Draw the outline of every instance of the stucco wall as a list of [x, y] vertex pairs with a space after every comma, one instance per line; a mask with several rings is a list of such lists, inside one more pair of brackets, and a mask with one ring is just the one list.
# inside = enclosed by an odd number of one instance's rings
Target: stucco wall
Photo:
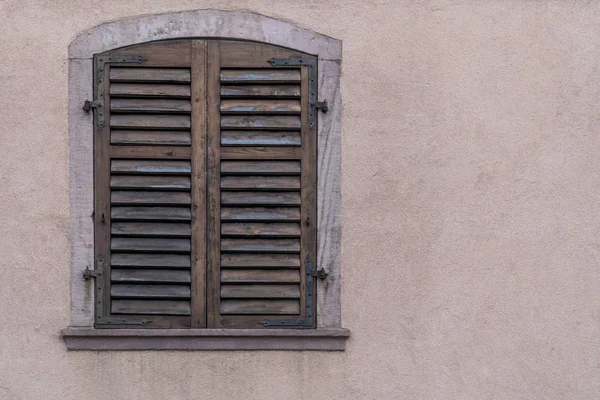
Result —
[[[217, 0], [130, 0], [126, 1], [6, 0], [0, 2], [0, 391], [0, 399], [503, 399], [598, 399], [600, 395], [600, 140], [600, 75], [600, 2], [563, 1]], [[67, 352], [58, 331], [69, 322], [67, 86], [67, 46], [79, 33], [103, 22], [138, 15], [201, 8], [255, 11], [343, 40], [343, 198], [342, 303], [343, 325], [353, 331], [345, 353], [285, 352]]]

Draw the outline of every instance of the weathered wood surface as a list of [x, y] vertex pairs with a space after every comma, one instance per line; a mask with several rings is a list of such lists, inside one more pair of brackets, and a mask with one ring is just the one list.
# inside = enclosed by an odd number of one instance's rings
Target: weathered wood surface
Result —
[[113, 283], [111, 289], [111, 296], [114, 298], [154, 298], [159, 299], [186, 298], [190, 298], [190, 285], [179, 285], [171, 284], [167, 285], [157, 284], [129, 284]]
[[191, 203], [191, 195], [187, 192], [175, 192], [153, 191], [119, 191], [113, 190], [111, 193], [111, 203], [115, 205], [187, 205]]
[[[189, 130], [191, 126], [190, 116], [186, 115], [150, 114], [152, 115], [140, 114], [116, 114], [111, 116], [110, 121], [111, 128], [134, 128], [145, 129], [149, 128], [168, 129], [182, 129]], [[240, 118], [238, 117], [230, 116], [233, 118]], [[282, 119], [286, 117], [278, 117]]]
[[190, 271], [186, 270], [160, 269], [117, 269], [113, 268], [111, 271], [111, 278], [112, 282], [127, 283], [189, 283], [191, 282]]
[[117, 189], [143, 189], [166, 190], [189, 190], [191, 186], [190, 178], [185, 176], [163, 176], [129, 175], [112, 175], [110, 181], [110, 187]]
[[223, 98], [234, 97], [266, 97], [289, 98], [295, 98], [300, 97], [300, 85], [239, 85], [223, 84], [221, 87], [221, 95]]
[[223, 176], [221, 179], [221, 189], [226, 190], [296, 190], [300, 189], [300, 177], [292, 176]]
[[224, 221], [300, 221], [300, 209], [297, 207], [221, 207], [221, 220]]
[[111, 160], [111, 173], [140, 174], [176, 175], [189, 175], [191, 171], [191, 161], [155, 160]]
[[226, 253], [221, 255], [221, 266], [224, 268], [300, 268], [300, 258], [298, 254], [251, 254], [246, 253], [240, 254], [228, 254]]
[[301, 165], [300, 161], [222, 161], [221, 166], [221, 174], [224, 175], [299, 175], [301, 171]]
[[285, 269], [278, 270], [274, 269], [223, 269], [221, 272], [221, 282], [224, 283], [287, 283], [300, 283], [300, 275], [299, 270]]
[[111, 263], [113, 267], [124, 267], [133, 268], [137, 267], [152, 268], [190, 268], [190, 256], [182, 254], [141, 254], [137, 253], [133, 254], [121, 253], [114, 253], [111, 257]]
[[242, 99], [235, 99], [225, 100], [225, 99], [221, 101], [220, 109], [222, 114], [300, 114], [301, 109], [299, 100], [276, 100], [258, 99], [254, 100]]
[[111, 235], [128, 236], [149, 236], [172, 237], [187, 237], [191, 236], [191, 227], [189, 223], [168, 223], [146, 222], [113, 222], [111, 225]]
[[190, 83], [190, 70], [182, 68], [153, 68], [133, 67], [122, 68], [113, 66], [110, 70], [110, 78], [111, 82], [121, 82], [138, 81], [152, 83], [163, 83], [167, 82], [180, 83]]
[[191, 112], [191, 104], [189, 99], [170, 99], [158, 98], [154, 99], [136, 98], [116, 98], [111, 100], [110, 105], [112, 112], [126, 113], [130, 112], [145, 113], [187, 113]]
[[220, 77], [221, 82], [228, 83], [250, 82], [251, 83], [295, 83], [300, 82], [300, 69], [277, 69], [266, 68], [262, 69], [225, 69], [221, 70]]
[[239, 131], [227, 130], [221, 132], [221, 144], [224, 146], [297, 146], [301, 145], [301, 139], [300, 132], [296, 131]]
[[276, 237], [299, 237], [301, 232], [300, 223], [221, 223], [221, 232], [222, 236], [253, 236]]
[[[221, 301], [220, 313], [225, 314], [262, 314], [285, 315], [292, 315], [299, 314], [300, 309], [299, 300], [243, 300], [225, 299]], [[261, 326], [256, 323], [254, 324], [257, 328]]]
[[167, 145], [188, 146], [191, 144], [190, 132], [180, 131], [154, 131], [142, 130], [123, 130], [111, 129], [111, 144], [130, 145], [152, 145], [163, 146]]
[[224, 205], [259, 205], [257, 206], [266, 205], [300, 205], [300, 192], [252, 192], [249, 191], [245, 192], [221, 192], [221, 203]]
[[248, 239], [226, 238], [221, 239], [221, 248], [223, 252], [261, 252], [284, 253], [292, 253], [300, 251], [300, 239]]
[[191, 311], [190, 302], [189, 300], [159, 300], [137, 299], [115, 299], [112, 302], [111, 312], [117, 314], [139, 314], [162, 315], [190, 315]]
[[[301, 121], [299, 116], [285, 115], [223, 115], [221, 118], [221, 129], [271, 129], [275, 130], [280, 129], [301, 129]], [[158, 122], [151, 121], [156, 124]], [[156, 127], [160, 127], [163, 125], [159, 125]], [[119, 120], [118, 122], [123, 122]]]
[[300, 298], [300, 287], [296, 284], [271, 284], [267, 285], [257, 284], [241, 284], [231, 285], [225, 284], [221, 286], [221, 298], [261, 298], [265, 299], [278, 298]]
[[130, 83], [112, 83], [110, 90], [110, 95], [116, 97], [158, 97], [181, 98], [189, 98], [191, 94], [190, 85], [158, 84]]
[[180, 253], [186, 253], [190, 252], [190, 239], [156, 238], [129, 238], [117, 237], [115, 238], [111, 238], [111, 250], [115, 251], [134, 252], [157, 252]]

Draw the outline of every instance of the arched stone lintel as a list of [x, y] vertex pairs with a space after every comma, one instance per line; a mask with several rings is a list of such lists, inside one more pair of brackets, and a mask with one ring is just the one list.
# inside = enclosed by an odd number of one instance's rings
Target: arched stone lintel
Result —
[[164, 14], [143, 16], [106, 23], [90, 29], [79, 35], [69, 46], [69, 59], [83, 59], [92, 58], [93, 54], [101, 53], [113, 49], [151, 41], [192, 37], [241, 39], [266, 43], [281, 46], [315, 55], [324, 60], [341, 61], [341, 41], [294, 25], [258, 14], [252, 13], [206, 10], [198, 10]]

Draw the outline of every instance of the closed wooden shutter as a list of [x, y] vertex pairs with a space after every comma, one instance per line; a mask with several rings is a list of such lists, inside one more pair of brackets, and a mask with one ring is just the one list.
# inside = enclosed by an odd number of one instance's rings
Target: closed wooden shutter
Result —
[[[273, 46], [247, 42], [190, 39], [142, 44], [95, 56], [95, 219], [96, 297], [96, 327], [199, 328], [314, 327], [315, 284], [310, 271], [316, 257], [316, 129], [313, 100], [316, 96], [316, 57]], [[270, 63], [271, 59], [294, 60], [289, 65]]]
[[209, 326], [255, 328], [274, 326], [313, 326], [314, 295], [307, 299], [306, 283], [305, 264], [314, 261], [316, 250], [316, 130], [308, 124], [309, 71], [307, 66], [275, 67], [268, 62], [271, 58], [310, 57], [284, 49], [253, 43], [221, 41], [208, 43], [209, 144], [208, 195], [209, 281], [208, 312]]
[[[199, 170], [204, 171], [204, 165], [198, 166], [192, 156], [204, 152], [202, 140], [203, 114], [192, 117], [192, 93], [204, 85], [204, 77], [195, 76], [192, 64], [192, 48], [203, 45], [187, 40], [147, 44], [96, 56], [96, 96], [103, 104], [96, 116], [95, 157], [95, 240], [96, 262], [102, 264], [103, 277], [97, 280], [97, 293], [101, 299], [96, 311], [96, 326], [192, 327], [192, 314], [203, 314], [205, 310], [194, 310], [192, 294], [203, 296], [204, 278], [200, 279], [202, 289], [194, 285], [195, 271], [204, 275], [203, 260], [195, 264], [192, 260], [205, 234], [193, 233], [200, 222], [204, 231], [203, 212], [199, 217], [193, 206], [204, 204], [204, 181], [191, 178]], [[193, 315], [200, 321], [204, 315]], [[137, 56], [144, 61], [135, 62]]]

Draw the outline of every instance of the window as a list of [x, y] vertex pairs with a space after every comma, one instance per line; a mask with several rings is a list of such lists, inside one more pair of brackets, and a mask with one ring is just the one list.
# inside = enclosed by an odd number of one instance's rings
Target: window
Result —
[[314, 268], [316, 249], [316, 109], [310, 93], [316, 93], [315, 57], [259, 43], [215, 40], [179, 40], [143, 44], [95, 56], [95, 178], [96, 328], [119, 325], [130, 328], [230, 328], [315, 327], [316, 272]]
[[[70, 47], [70, 100], [72, 253], [72, 324], [62, 333], [70, 349], [140, 349], [163, 348], [190, 349], [341, 349], [348, 334], [339, 324], [339, 59], [324, 59], [339, 54], [339, 43], [288, 24], [249, 14], [200, 11], [171, 15], [185, 28], [153, 41], [151, 26], [162, 27], [165, 18], [153, 16], [107, 24], [82, 35]], [[252, 24], [268, 24], [279, 35], [258, 37]], [[332, 111], [326, 114], [327, 103], [318, 101], [320, 93], [329, 94]], [[229, 27], [244, 31], [249, 36], [243, 41], [226, 38], [243, 36]], [[81, 105], [85, 96], [85, 108], [95, 116], [82, 116]], [[197, 20], [202, 18], [220, 21], [199, 26]], [[86, 260], [85, 283], [81, 277], [81, 260]], [[104, 48], [107, 34], [113, 35], [110, 48]], [[93, 211], [93, 225], [89, 219], [89, 206]], [[85, 89], [93, 82], [93, 93]]]

